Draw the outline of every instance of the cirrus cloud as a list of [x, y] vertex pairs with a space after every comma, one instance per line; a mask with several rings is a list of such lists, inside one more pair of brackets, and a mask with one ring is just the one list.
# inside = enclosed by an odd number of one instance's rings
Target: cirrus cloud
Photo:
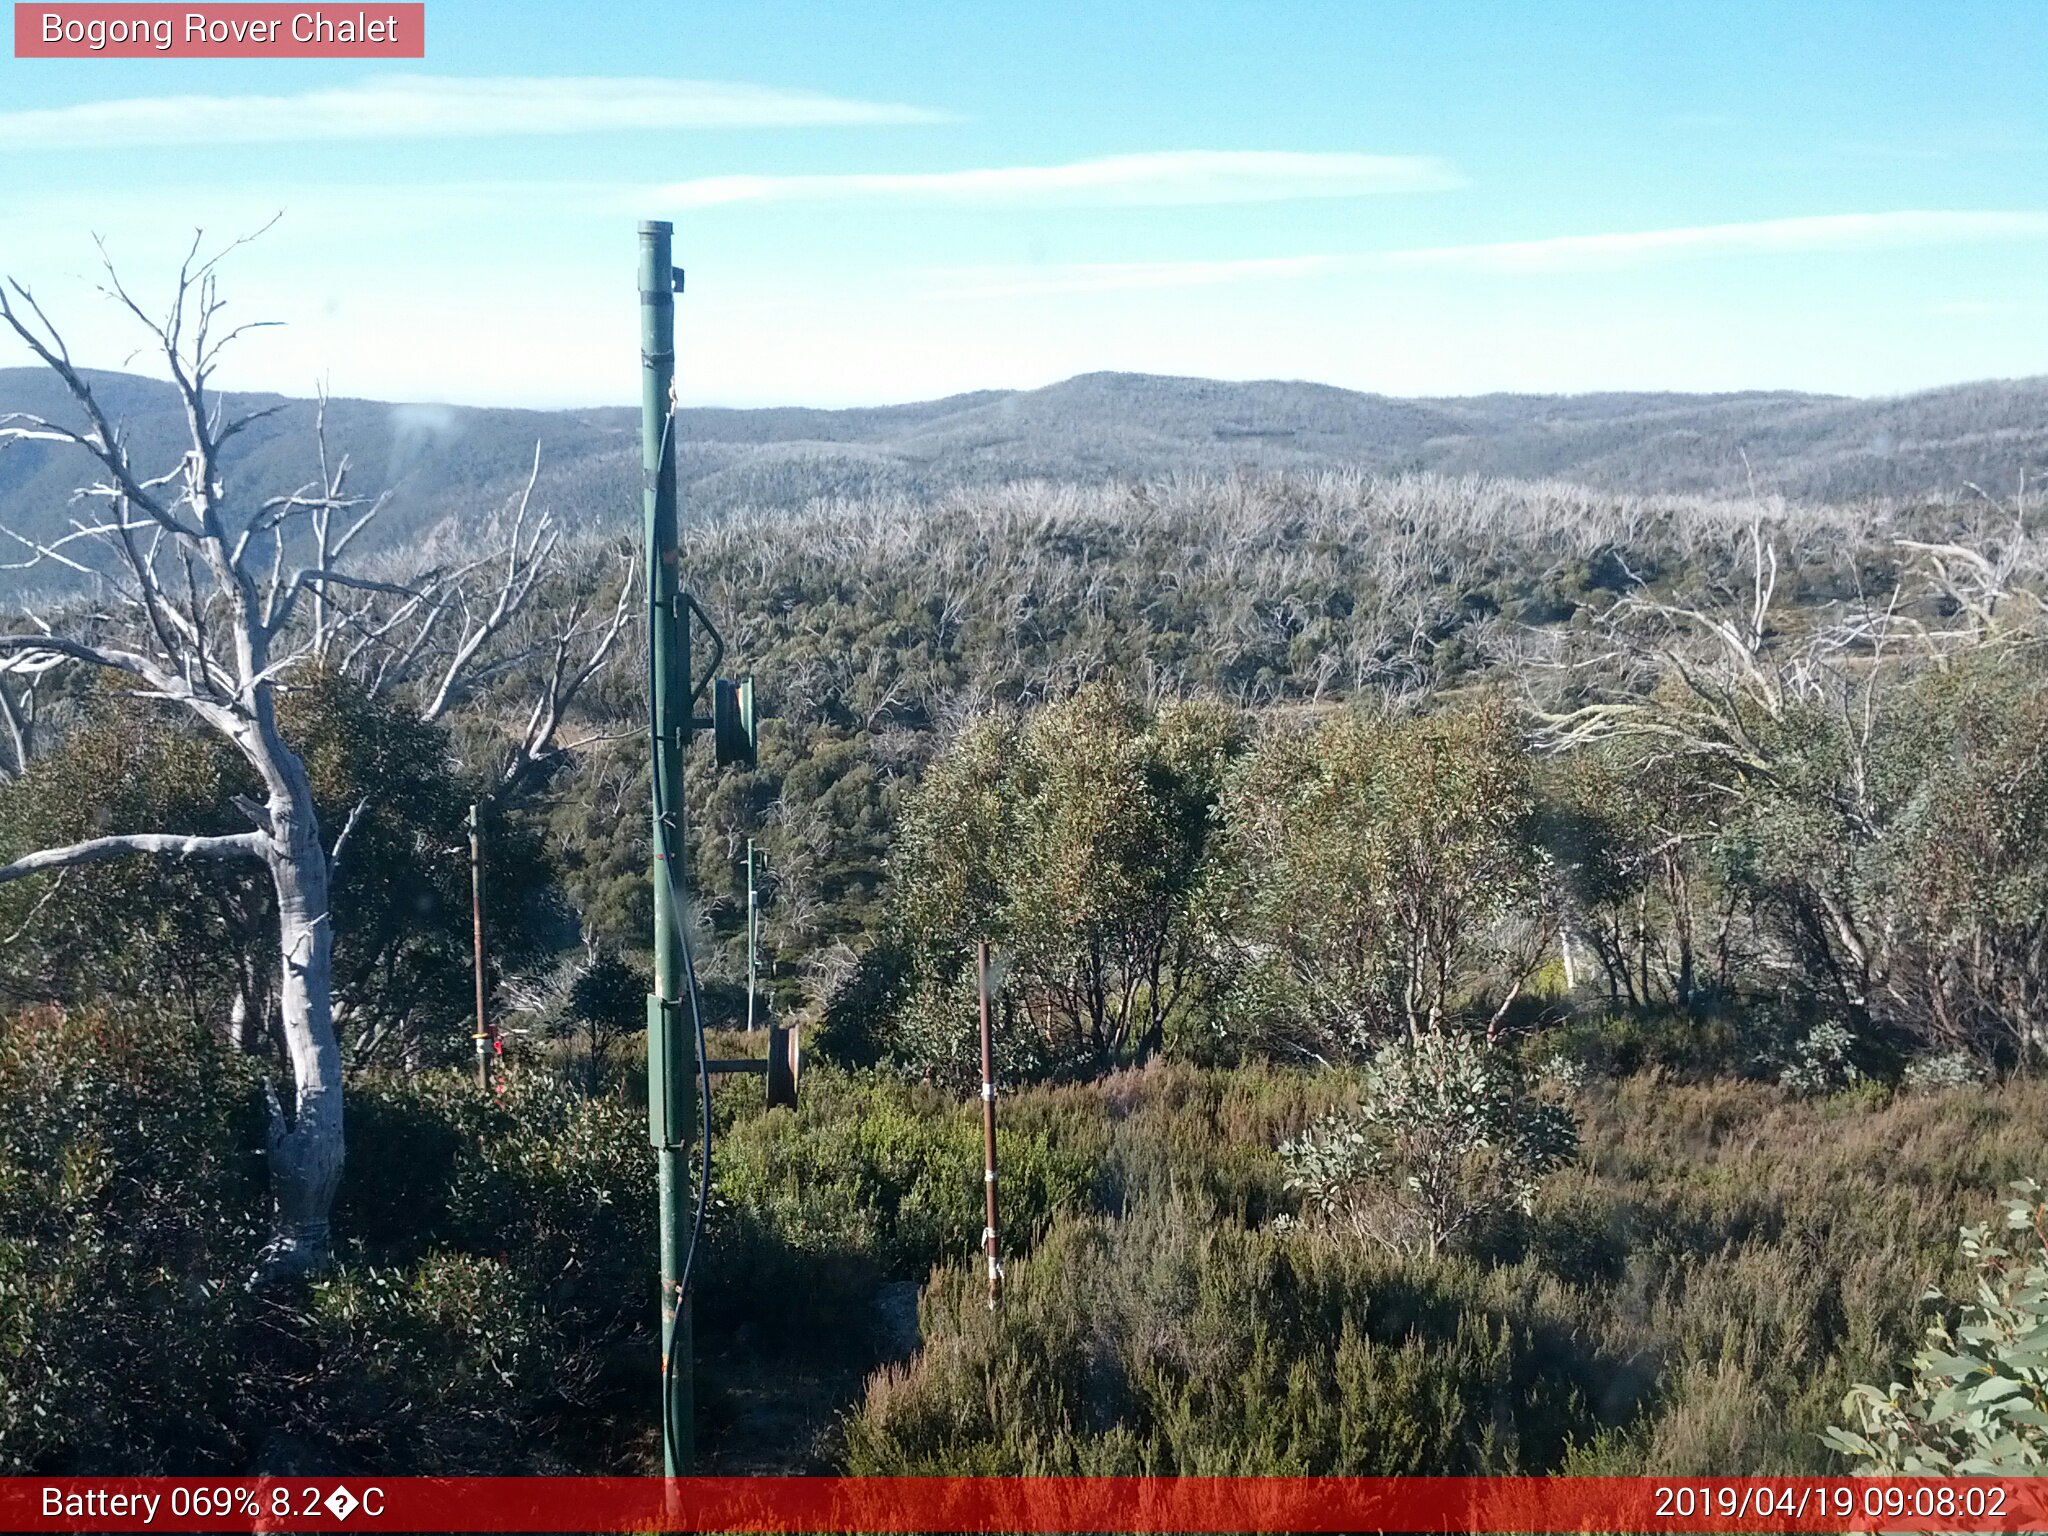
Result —
[[1435, 157], [1310, 152], [1175, 150], [1109, 156], [1055, 165], [1031, 165], [924, 172], [712, 176], [650, 189], [649, 194], [659, 204], [682, 209], [773, 202], [871, 201], [996, 206], [1092, 205], [1127, 206], [1191, 205], [1346, 197], [1441, 190], [1463, 185], [1461, 176]]
[[1565, 274], [1622, 269], [1674, 261], [1732, 256], [1820, 254], [1976, 245], [2048, 243], [2048, 211], [1904, 210], [1863, 214], [1821, 215], [1735, 223], [1436, 247], [1243, 258], [1059, 264], [938, 269], [927, 273], [946, 294], [976, 297], [1045, 295], [1203, 287], [1392, 270], [1443, 271], [1506, 276]]
[[658, 78], [558, 77], [447, 77], [404, 74], [293, 94], [181, 95], [121, 98], [59, 107], [0, 111], [0, 151], [189, 144], [559, 135], [614, 131], [904, 124], [948, 121], [948, 115], [919, 108], [741, 83]]
[[1077, 263], [1032, 267], [942, 268], [931, 272], [939, 292], [949, 297], [972, 298], [1028, 297], [1067, 294], [1125, 292], [1219, 286], [1247, 282], [1313, 277], [1357, 268], [1357, 259], [1338, 256], [1307, 255], [1234, 259], [1109, 263]]
[[1603, 270], [1692, 257], [1872, 250], [2048, 239], [2048, 211], [1901, 210], [1877, 213], [1819, 215], [1650, 230], [1405, 250], [1385, 253], [1382, 259], [1390, 266], [1513, 274]]

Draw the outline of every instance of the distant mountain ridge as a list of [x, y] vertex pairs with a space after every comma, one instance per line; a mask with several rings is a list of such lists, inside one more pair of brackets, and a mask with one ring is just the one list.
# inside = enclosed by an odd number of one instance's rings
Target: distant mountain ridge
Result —
[[[1969, 384], [1882, 400], [1771, 391], [1710, 395], [1650, 393], [1402, 399], [1295, 381], [1238, 382], [1098, 372], [1031, 391], [990, 390], [903, 405], [855, 408], [685, 409], [678, 423], [685, 502], [693, 511], [798, 506], [820, 496], [929, 495], [954, 487], [1038, 478], [1098, 482], [1176, 473], [1338, 468], [1557, 479], [1626, 492], [1774, 493], [1818, 502], [1946, 496], [1973, 482], [2001, 494], [2048, 468], [2048, 377]], [[544, 411], [334, 400], [327, 407], [331, 447], [352, 457], [359, 491], [393, 490], [382, 538], [394, 543], [487, 517], [522, 482], [537, 440], [542, 448], [541, 498], [568, 525], [626, 526], [637, 509], [638, 421], [633, 408]], [[75, 452], [22, 443], [0, 454], [0, 521], [40, 538], [62, 530], [80, 468]], [[234, 394], [227, 408], [283, 407], [240, 439], [239, 488], [255, 498], [305, 481], [312, 463], [312, 401]], [[169, 386], [130, 374], [90, 375], [145, 465], [176, 454], [183, 420]], [[73, 419], [54, 379], [36, 368], [0, 369], [0, 409]]]

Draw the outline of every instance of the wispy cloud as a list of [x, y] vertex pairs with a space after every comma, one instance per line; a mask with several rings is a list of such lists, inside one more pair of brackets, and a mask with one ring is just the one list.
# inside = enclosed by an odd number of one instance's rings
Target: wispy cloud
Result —
[[1733, 255], [1807, 253], [2048, 240], [2048, 212], [1906, 210], [1880, 213], [1827, 215], [1510, 242], [1426, 248], [1385, 253], [1381, 260], [1394, 267], [1449, 269], [1512, 274], [1605, 270], [1679, 259]]
[[1032, 268], [1009, 267], [935, 269], [928, 273], [939, 292], [952, 297], [1010, 297], [1188, 288], [1311, 277], [1357, 266], [1357, 259], [1334, 256], [1309, 256], [1132, 263], [1066, 264]]
[[372, 78], [357, 84], [287, 95], [182, 95], [122, 98], [53, 108], [0, 111], [0, 151], [176, 144], [554, 135], [615, 131], [924, 123], [947, 120], [947, 115], [908, 105], [872, 102], [742, 83], [654, 78], [437, 77], [412, 75]]
[[1450, 166], [1432, 157], [1334, 153], [1182, 150], [1118, 155], [1057, 165], [1000, 167], [933, 172], [788, 175], [735, 175], [700, 178], [650, 190], [661, 206], [688, 208], [762, 202], [872, 201], [982, 205], [1187, 205], [1346, 197], [1448, 189], [1463, 183]]
[[926, 274], [943, 293], [982, 297], [1187, 288], [1387, 270], [1446, 270], [1502, 275], [1540, 275], [1637, 267], [1658, 262], [1735, 255], [1799, 254], [1983, 244], [2048, 242], [2048, 211], [1901, 211], [1871, 214], [1833, 215], [1488, 244], [1258, 258], [936, 269]]
[[1952, 299], [1929, 304], [1925, 311], [1928, 315], [1943, 318], [1980, 319], [2034, 318], [2048, 315], [2048, 301], [1995, 299]]

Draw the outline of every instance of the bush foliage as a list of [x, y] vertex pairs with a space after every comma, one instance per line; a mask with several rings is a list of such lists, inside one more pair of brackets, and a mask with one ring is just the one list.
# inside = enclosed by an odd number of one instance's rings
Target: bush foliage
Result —
[[[740, 1011], [745, 839], [763, 847], [763, 988], [773, 1015], [819, 1026], [800, 1110], [764, 1112], [756, 1079], [721, 1082], [697, 1318], [718, 1369], [753, 1369], [778, 1391], [829, 1357], [845, 1383], [805, 1431], [825, 1461], [862, 1471], [1801, 1472], [1839, 1465], [1821, 1438], [1856, 1382], [1892, 1381], [1926, 1330], [1915, 1297], [1982, 1284], [1900, 1388], [1856, 1395], [1854, 1456], [1958, 1465], [2032, 1454], [2035, 1249], [1986, 1231], [1958, 1255], [1952, 1230], [2037, 1166], [2048, 975], [2048, 709], [2040, 639], [2041, 548], [2023, 520], [1979, 504], [1872, 512], [1618, 500], [1565, 489], [1336, 477], [960, 491], [935, 505], [849, 504], [692, 527], [692, 578], [764, 683], [759, 767], [690, 775], [699, 966], [716, 1023]], [[591, 747], [488, 814], [490, 1003], [511, 1033], [499, 1092], [447, 1067], [469, 1043], [465, 808], [484, 795], [516, 691], [490, 682], [445, 729], [351, 685], [299, 677], [285, 697], [329, 833], [365, 806], [337, 873], [334, 916], [350, 1139], [336, 1271], [289, 1293], [241, 1289], [263, 1210], [262, 1087], [275, 1070], [264, 887], [172, 866], [104, 863], [0, 894], [0, 1469], [602, 1472], [646, 1468], [655, 1284], [652, 1184], [634, 1045], [649, 923], [638, 661], [622, 654], [585, 697]], [[18, 775], [0, 787], [0, 857], [113, 830], [240, 831], [241, 770], [212, 747], [89, 687], [50, 680]], [[974, 948], [994, 943], [1006, 1300], [984, 1307]], [[877, 1292], [921, 1285], [923, 1348], [857, 1385], [887, 1350]], [[615, 578], [595, 546], [538, 601], [568, 603]], [[1569, 1106], [1534, 1064], [1555, 1057], [1586, 1079]]]
[[1364, 1074], [1361, 1105], [1329, 1116], [1280, 1146], [1289, 1171], [1286, 1188], [1303, 1194], [1322, 1222], [1395, 1251], [1435, 1256], [1488, 1221], [1532, 1211], [1541, 1179], [1577, 1153], [1577, 1128], [1568, 1108], [1535, 1092], [1512, 1054], [1474, 1034], [1431, 1029], [1381, 1048]]
[[1856, 1421], [1853, 1429], [1830, 1427], [1826, 1438], [1838, 1451], [1859, 1458], [1858, 1471], [1893, 1476], [2037, 1475], [2048, 1462], [2048, 1201], [2033, 1181], [2019, 1181], [1998, 1229], [1987, 1223], [1964, 1228], [1960, 1252], [1974, 1270], [1975, 1288], [1957, 1325], [1938, 1318], [1927, 1330], [1924, 1348], [1912, 1358], [1911, 1382], [1883, 1389], [1859, 1383], [1843, 1404]]

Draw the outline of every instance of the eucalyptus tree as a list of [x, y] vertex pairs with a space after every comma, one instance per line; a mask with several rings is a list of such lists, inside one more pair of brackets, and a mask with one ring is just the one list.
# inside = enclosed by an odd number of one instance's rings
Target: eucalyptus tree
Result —
[[932, 766], [907, 810], [893, 853], [892, 924], [914, 978], [896, 998], [895, 1052], [910, 1063], [942, 1074], [964, 1066], [969, 1042], [956, 1025], [974, 982], [968, 958], [977, 939], [993, 940], [1003, 961], [1004, 1047], [1018, 1065], [1096, 1072], [1160, 1051], [1199, 995], [1204, 957], [1192, 914], [1215, 802], [1228, 761], [1241, 746], [1242, 724], [1237, 712], [1203, 702], [1183, 702], [1152, 713], [1113, 685], [1093, 684], [1023, 720], [993, 714], [970, 726]]
[[1417, 716], [1347, 709], [1306, 730], [1277, 729], [1247, 758], [1221, 798], [1222, 831], [1204, 898], [1222, 1003], [1233, 1030], [1248, 1042], [1316, 1060], [1365, 1058], [1390, 1039], [1417, 1040], [1456, 1026], [1498, 1036], [1517, 996], [1548, 953], [1553, 921], [1542, 891], [1543, 860], [1530, 834], [1533, 803], [1528, 757], [1515, 722], [1498, 699]]
[[2038, 694], [2048, 552], [2018, 517], [1974, 546], [1894, 539], [1887, 580], [1843, 582], [1847, 596], [1795, 606], [1778, 591], [1790, 556], [1761, 518], [1751, 522], [1739, 578], [1686, 601], [1637, 585], [1599, 619], [1599, 654], [1573, 670], [1601, 680], [1578, 697], [1537, 706], [1538, 739], [1555, 753], [1617, 752], [1642, 787], [1660, 778], [1687, 788], [1685, 839], [1704, 841], [1718, 867], [1725, 913], [1738, 901], [1754, 913], [1749, 941], [1764, 982], [1895, 1046], [1914, 1034], [2028, 1061], [2048, 1044], [2037, 1021], [2048, 992], [2048, 919], [2043, 918], [2039, 813], [2048, 795]]
[[[0, 867], [0, 883], [132, 855], [264, 871], [275, 899], [275, 1015], [292, 1079], [289, 1105], [272, 1089], [268, 1145], [274, 1221], [258, 1277], [322, 1267], [330, 1257], [329, 1213], [345, 1159], [342, 1066], [334, 1013], [331, 889], [374, 788], [332, 828], [322, 827], [307, 766], [279, 715], [279, 695], [310, 675], [344, 673], [372, 692], [413, 688], [423, 719], [438, 720], [489, 667], [510, 665], [498, 653], [551, 569], [559, 546], [546, 516], [529, 516], [526, 495], [481, 555], [409, 573], [390, 563], [378, 574], [356, 555], [384, 500], [349, 494], [347, 459], [331, 460], [319, 431], [317, 475], [295, 491], [261, 498], [242, 493], [232, 477], [235, 440], [278, 406], [231, 414], [212, 382], [224, 349], [252, 327], [227, 323], [216, 272], [227, 249], [204, 259], [195, 238], [160, 316], [143, 308], [108, 262], [103, 293], [142, 327], [184, 410], [184, 448], [164, 462], [144, 464], [27, 285], [0, 287], [0, 321], [62, 383], [71, 419], [14, 414], [0, 420], [0, 448], [39, 443], [78, 453], [86, 471], [68, 533], [42, 538], [9, 531], [31, 560], [85, 579], [85, 595], [45, 614], [25, 610], [0, 638], [0, 670], [17, 679], [65, 664], [107, 673], [138, 703], [181, 711], [230, 746], [253, 775], [260, 794], [232, 797], [244, 829], [195, 834], [171, 830], [124, 831], [29, 851]], [[526, 650], [540, 654], [535, 705], [499, 781], [512, 788], [562, 747], [558, 735], [568, 705], [617, 643], [629, 610], [623, 590], [608, 619], [590, 620], [580, 604], [551, 636], [526, 638]]]

